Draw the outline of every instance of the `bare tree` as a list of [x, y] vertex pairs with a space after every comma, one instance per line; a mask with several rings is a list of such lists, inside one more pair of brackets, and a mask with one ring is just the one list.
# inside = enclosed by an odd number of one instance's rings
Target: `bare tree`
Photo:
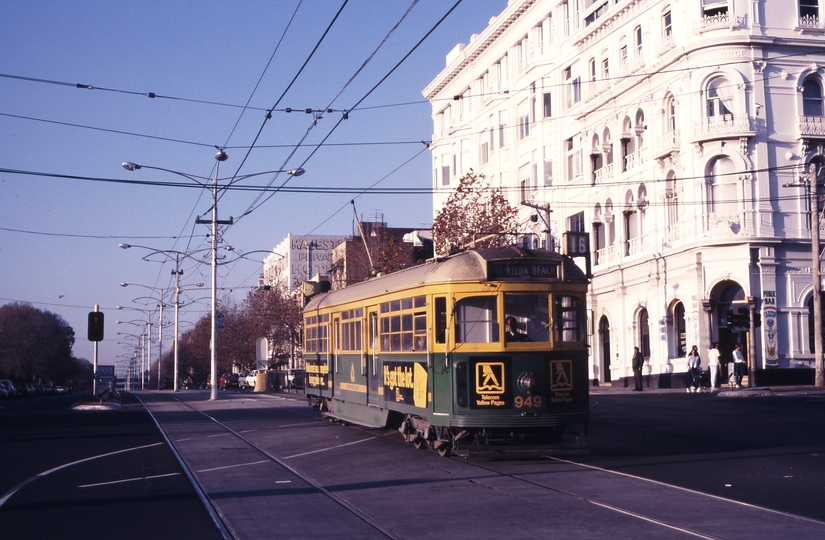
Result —
[[517, 220], [517, 210], [512, 207], [499, 189], [491, 187], [485, 176], [471, 170], [459, 180], [459, 185], [436, 216], [433, 226], [434, 247], [437, 254], [444, 255], [469, 247], [500, 247], [512, 243], [512, 238], [508, 235], [516, 232]]

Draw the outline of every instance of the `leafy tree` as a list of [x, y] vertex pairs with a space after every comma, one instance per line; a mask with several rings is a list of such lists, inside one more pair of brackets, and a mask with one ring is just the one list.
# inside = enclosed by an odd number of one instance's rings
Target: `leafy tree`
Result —
[[29, 381], [42, 380], [55, 384], [64, 384], [66, 380], [75, 376], [83, 369], [82, 362], [73, 357], [72, 350], [75, 340], [74, 330], [63, 318], [51, 312], [40, 310], [26, 303], [13, 303], [0, 306], [0, 376]]
[[508, 233], [514, 233], [517, 225], [517, 210], [512, 207], [499, 189], [491, 187], [485, 176], [471, 170], [460, 179], [458, 187], [450, 196], [445, 205], [438, 211], [433, 224], [433, 234], [435, 253], [443, 255], [470, 247], [500, 247], [512, 243]]

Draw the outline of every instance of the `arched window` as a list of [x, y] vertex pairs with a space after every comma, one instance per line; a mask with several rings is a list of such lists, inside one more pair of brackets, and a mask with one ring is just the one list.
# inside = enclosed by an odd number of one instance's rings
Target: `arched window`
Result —
[[615, 244], [616, 231], [615, 224], [613, 206], [612, 200], [608, 199], [605, 204], [604, 216], [604, 220], [606, 224], [605, 239], [606, 241], [605, 246], [611, 246]]
[[804, 82], [802, 89], [803, 109], [803, 116], [810, 117], [819, 117], [823, 116], [823, 101], [822, 88], [819, 82], [814, 79], [809, 79]]
[[733, 114], [733, 87], [729, 81], [723, 77], [717, 77], [710, 82], [707, 87], [706, 106], [706, 112], [708, 117], [715, 117]]
[[665, 133], [667, 142], [676, 145], [676, 110], [675, 99], [673, 95], [669, 95], [666, 100], [665, 109]]
[[686, 349], [686, 330], [685, 311], [684, 306], [681, 302], [677, 302], [673, 307], [673, 312], [672, 316], [673, 320], [672, 326], [673, 332], [672, 341], [675, 346], [674, 350], [677, 358], [685, 357], [687, 352]]
[[602, 149], [604, 153], [604, 159], [606, 164], [609, 165], [613, 163], [613, 152], [611, 135], [609, 129], [605, 128], [602, 138]]
[[642, 309], [639, 314], [638, 324], [639, 332], [639, 344], [641, 353], [646, 359], [650, 357], [650, 340], [649, 319], [647, 309]]
[[739, 209], [735, 169], [735, 164], [730, 158], [722, 156], [714, 159], [711, 163], [708, 170], [709, 200], [709, 212], [722, 215], [737, 215]]
[[666, 180], [665, 200], [667, 223], [668, 227], [672, 227], [678, 223], [678, 195], [676, 189], [676, 179], [675, 172], [671, 170], [668, 173]]

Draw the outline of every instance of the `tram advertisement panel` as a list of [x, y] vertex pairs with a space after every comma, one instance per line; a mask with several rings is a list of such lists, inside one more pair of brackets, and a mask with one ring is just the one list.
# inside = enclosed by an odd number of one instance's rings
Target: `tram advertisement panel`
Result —
[[305, 385], [309, 388], [321, 390], [329, 389], [329, 368], [327, 360], [307, 360], [305, 368], [306, 372], [306, 376]]
[[421, 408], [427, 407], [427, 396], [428, 372], [425, 364], [416, 362], [390, 362], [383, 362], [383, 383], [385, 400], [410, 405]]
[[486, 357], [485, 358], [471, 359], [470, 366], [471, 381], [470, 386], [470, 407], [476, 409], [503, 409], [512, 407], [512, 381], [510, 381], [510, 357]]

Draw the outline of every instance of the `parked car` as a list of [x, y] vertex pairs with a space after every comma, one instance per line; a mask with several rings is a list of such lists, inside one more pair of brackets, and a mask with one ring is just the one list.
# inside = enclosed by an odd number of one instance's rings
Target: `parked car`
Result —
[[218, 388], [220, 389], [235, 388], [239, 388], [239, 383], [238, 374], [229, 373], [225, 373], [219, 378], [218, 383]]
[[238, 374], [238, 384], [239, 388], [254, 388], [255, 384], [255, 372], [250, 372], [246, 371]]
[[67, 394], [68, 392], [68, 390], [63, 386], [55, 386], [54, 389], [54, 393], [57, 394]]
[[16, 388], [12, 382], [8, 379], [0, 380], [0, 386], [4, 391], [7, 397], [11, 398], [16, 396], [17, 392]]

